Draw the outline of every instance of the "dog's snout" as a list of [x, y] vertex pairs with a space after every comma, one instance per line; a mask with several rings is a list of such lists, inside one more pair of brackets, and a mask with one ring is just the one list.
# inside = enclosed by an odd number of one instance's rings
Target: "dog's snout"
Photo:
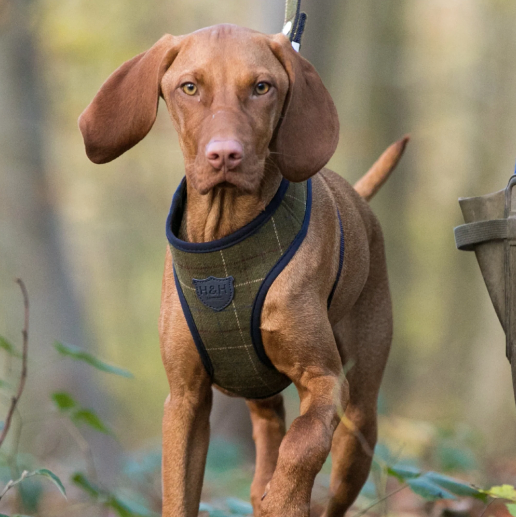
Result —
[[233, 170], [241, 163], [243, 156], [243, 149], [241, 144], [236, 140], [212, 140], [206, 147], [206, 157], [209, 162], [216, 170], [220, 170], [224, 168], [227, 170]]

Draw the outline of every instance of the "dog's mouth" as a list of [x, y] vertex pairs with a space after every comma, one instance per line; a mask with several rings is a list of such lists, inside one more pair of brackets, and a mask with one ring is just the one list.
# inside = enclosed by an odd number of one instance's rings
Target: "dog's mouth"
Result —
[[261, 178], [260, 174], [255, 172], [249, 171], [244, 172], [240, 167], [236, 169], [228, 171], [227, 170], [215, 171], [213, 169], [200, 172], [195, 172], [188, 177], [196, 190], [202, 195], [207, 194], [216, 187], [221, 189], [238, 190], [244, 193], [253, 193], [259, 186]]
[[229, 189], [235, 189], [239, 188], [235, 184], [228, 181], [222, 181], [222, 182], [216, 185], [217, 186], [220, 188]]
[[197, 175], [196, 188], [203, 196], [216, 187], [219, 188], [236, 189], [241, 188], [241, 181], [240, 179], [241, 173], [218, 171], [217, 172], [212, 171], [199, 175]]

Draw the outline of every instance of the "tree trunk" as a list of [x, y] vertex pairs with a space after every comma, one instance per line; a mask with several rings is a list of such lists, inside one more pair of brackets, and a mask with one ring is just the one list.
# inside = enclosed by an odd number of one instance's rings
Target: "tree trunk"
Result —
[[[12, 0], [3, 3], [0, 13], [0, 144], [0, 284], [2, 288], [0, 300], [0, 333], [18, 344], [23, 320], [23, 310], [20, 294], [13, 280], [17, 277], [23, 278], [28, 290], [31, 308], [30, 317], [29, 362], [27, 389], [21, 403], [22, 419], [43, 414], [50, 404], [51, 391], [70, 390], [83, 405], [96, 408], [101, 414], [106, 410], [105, 395], [101, 397], [93, 382], [91, 370], [83, 364], [60, 363], [51, 343], [57, 340], [85, 347], [86, 341], [78, 301], [74, 292], [61, 241], [56, 188], [47, 172], [48, 132], [45, 127], [47, 103], [44, 81], [41, 72], [42, 58], [38, 51], [38, 43], [32, 24], [36, 4], [35, 0]], [[23, 426], [23, 438], [28, 448], [36, 436], [49, 439], [55, 446], [55, 437], [41, 434], [41, 421]], [[106, 440], [92, 437], [94, 448], [99, 448], [102, 469], [113, 465], [113, 454], [107, 446]]]

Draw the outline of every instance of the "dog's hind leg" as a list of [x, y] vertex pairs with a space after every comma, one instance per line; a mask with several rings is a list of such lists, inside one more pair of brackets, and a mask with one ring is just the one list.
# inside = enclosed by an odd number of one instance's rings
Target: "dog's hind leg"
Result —
[[285, 433], [285, 412], [282, 395], [276, 395], [270, 398], [262, 400], [250, 400], [246, 401], [249, 408], [253, 427], [253, 438], [255, 442], [256, 452], [256, 464], [255, 473], [251, 487], [251, 501], [253, 506], [254, 514], [259, 516], [259, 510], [264, 493], [267, 485], [270, 481], [275, 470], [280, 446]]
[[332, 446], [332, 469], [330, 487], [331, 496], [323, 517], [342, 517], [355, 500], [368, 477], [372, 460], [372, 454], [376, 440], [377, 429], [376, 420], [376, 411], [371, 411], [364, 408], [353, 407], [349, 405], [346, 413], [346, 417], [339, 425], [334, 434]]
[[332, 446], [332, 469], [330, 485], [330, 499], [324, 517], [342, 517], [355, 500], [368, 477], [377, 436], [377, 401], [379, 389], [389, 350], [392, 336], [392, 317], [390, 297], [385, 266], [383, 260], [383, 245], [373, 250], [371, 274], [351, 314], [334, 327], [334, 333], [344, 364], [351, 360], [351, 368], [346, 377], [350, 386], [350, 401], [334, 435]]

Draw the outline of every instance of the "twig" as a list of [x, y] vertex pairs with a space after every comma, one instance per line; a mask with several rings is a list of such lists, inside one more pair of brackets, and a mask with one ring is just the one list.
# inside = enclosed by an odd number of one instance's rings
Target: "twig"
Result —
[[341, 418], [341, 421], [346, 428], [352, 433], [359, 442], [363, 450], [369, 457], [374, 458], [374, 452], [370, 445], [365, 437], [357, 427], [353, 421], [348, 418], [344, 413]]
[[494, 498], [487, 504], [486, 505], [481, 514], [480, 517], [483, 517], [489, 507], [496, 499]]
[[21, 475], [19, 479], [15, 480], [10, 480], [4, 488], [2, 492], [0, 494], [0, 501], [4, 496], [10, 489], [23, 481], [26, 477], [30, 477], [35, 474], [33, 474], [26, 470], [24, 470]]
[[29, 319], [29, 302], [27, 290], [23, 281], [19, 277], [16, 281], [20, 287], [22, 293], [24, 305], [24, 327], [22, 331], [23, 341], [22, 367], [18, 389], [16, 395], [12, 397], [10, 406], [0, 438], [0, 447], [1, 447], [6, 437], [9, 430], [14, 412], [22, 394], [25, 385], [27, 374], [28, 341]]
[[76, 442], [81, 452], [84, 456], [87, 466], [88, 477], [92, 478], [98, 484], [98, 477], [97, 472], [95, 466], [93, 454], [89, 445], [81, 433], [73, 423], [65, 417], [64, 421], [68, 431], [72, 437]]
[[381, 503], [393, 495], [408, 487], [408, 485], [406, 484], [391, 492], [383, 497], [379, 499], [378, 499], [371, 504], [369, 506], [355, 514], [353, 517], [359, 517], [365, 514], [371, 509], [375, 506]]

